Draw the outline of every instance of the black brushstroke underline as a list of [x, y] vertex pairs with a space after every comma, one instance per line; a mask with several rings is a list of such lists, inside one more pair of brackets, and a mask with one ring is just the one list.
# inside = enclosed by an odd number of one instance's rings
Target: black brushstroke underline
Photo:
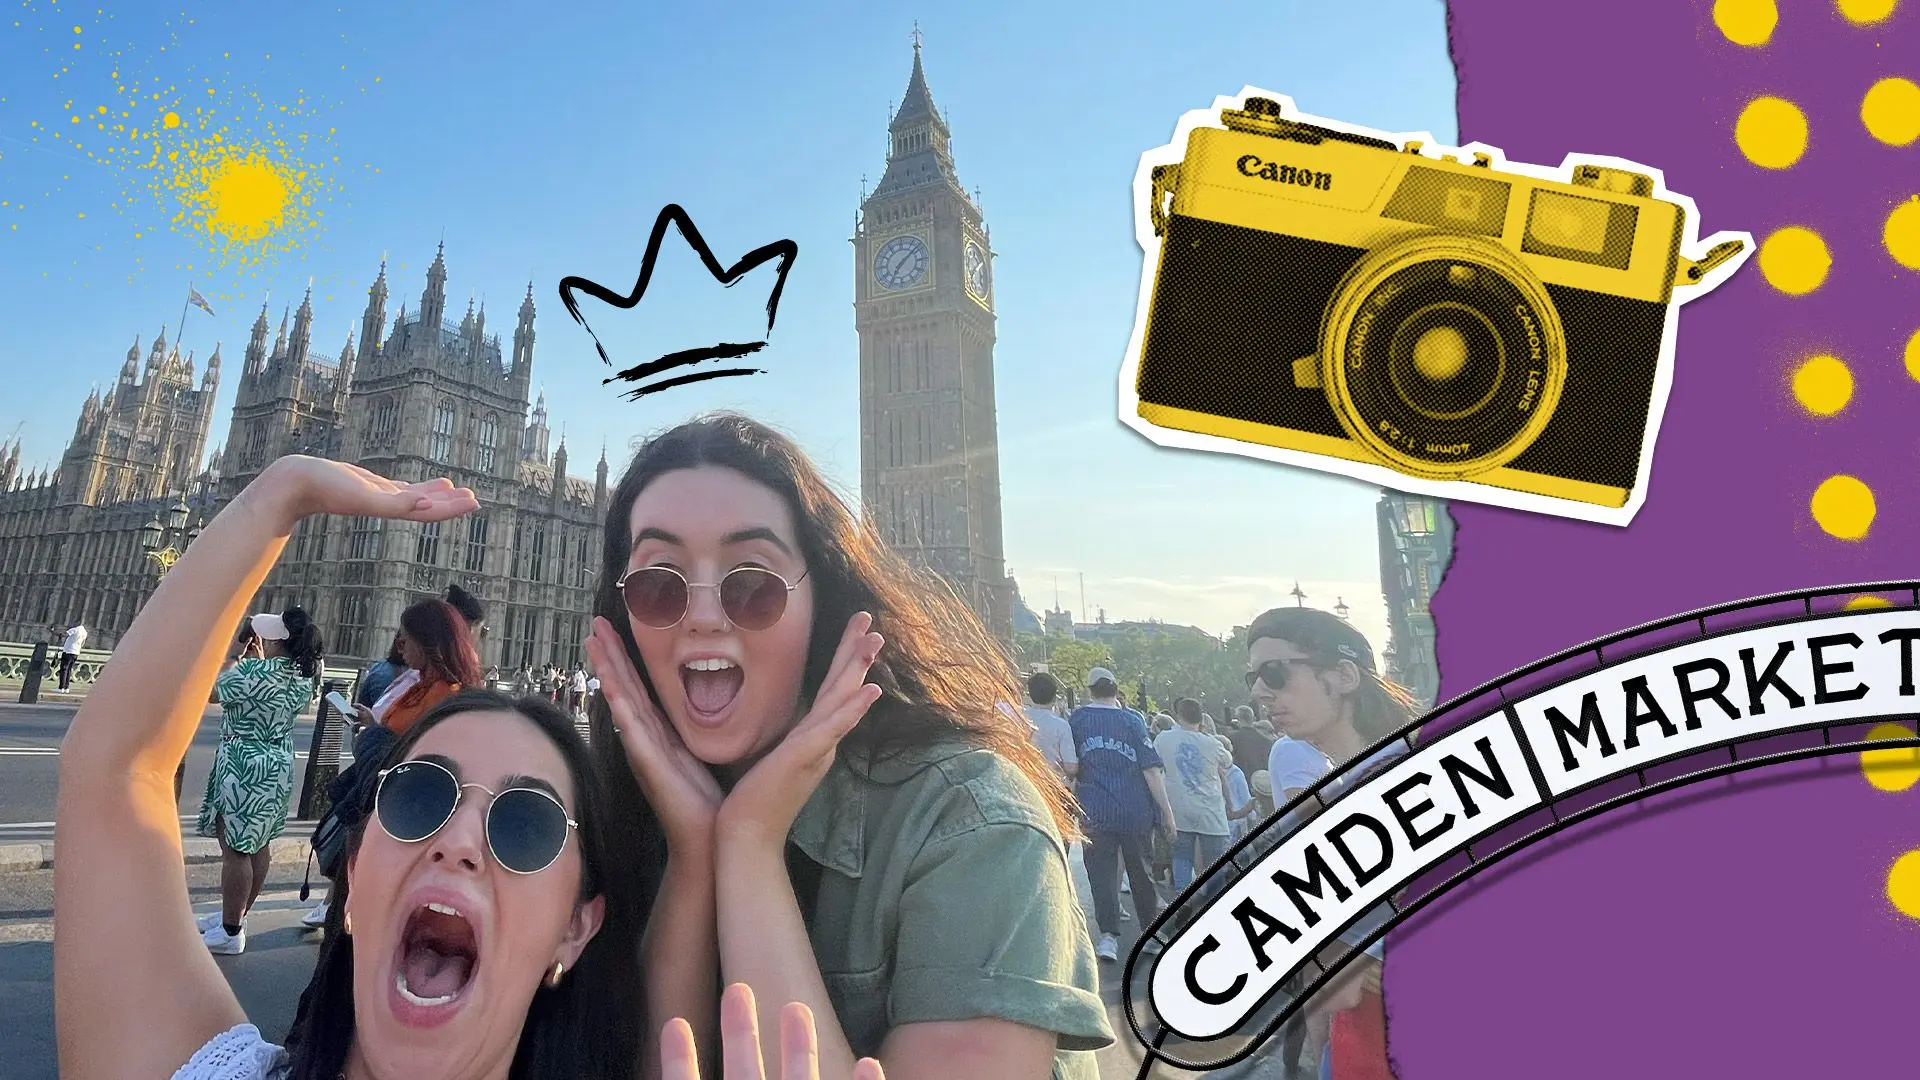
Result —
[[767, 345], [766, 340], [748, 343], [721, 343], [713, 346], [686, 350], [668, 354], [654, 361], [622, 370], [612, 377], [603, 380], [603, 386], [617, 379], [627, 381], [638, 381], [671, 369], [717, 359], [732, 359], [759, 351]]
[[688, 375], [637, 388], [622, 395], [626, 400], [635, 401], [647, 395], [676, 387], [718, 378], [763, 373], [763, 369], [733, 368]]

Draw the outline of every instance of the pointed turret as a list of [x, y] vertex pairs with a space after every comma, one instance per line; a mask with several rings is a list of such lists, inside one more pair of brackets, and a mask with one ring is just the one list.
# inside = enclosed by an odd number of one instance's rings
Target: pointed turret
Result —
[[375, 282], [369, 287], [367, 305], [363, 316], [360, 335], [360, 349], [359, 358], [362, 363], [370, 362], [378, 351], [382, 333], [385, 327], [385, 306], [389, 290], [385, 279], [386, 261], [383, 255]]
[[211, 393], [216, 391], [219, 383], [221, 367], [221, 343], [217, 341], [215, 349], [209, 359], [208, 366], [201, 382], [201, 391]]
[[312, 285], [310, 281], [302, 302], [295, 315], [293, 330], [288, 352], [288, 358], [296, 371], [304, 369], [310, 354], [313, 312], [311, 301]]
[[243, 377], [258, 375], [263, 369], [268, 358], [266, 338], [269, 329], [268, 312], [268, 301], [263, 301], [262, 307], [252, 327], [249, 342], [243, 357]]
[[163, 325], [151, 348], [147, 359], [146, 368], [148, 372], [155, 371], [165, 357], [167, 345], [165, 326]]
[[595, 506], [596, 510], [603, 508], [606, 502], [609, 467], [606, 457], [606, 445], [604, 439], [598, 462], [596, 466]]
[[287, 329], [289, 310], [283, 306], [283, 314], [269, 360], [276, 361], [284, 357], [286, 353], [287, 335]]
[[548, 426], [548, 418], [543, 389], [539, 395], [523, 437], [522, 459], [546, 463], [549, 459], [550, 432]]
[[427, 273], [427, 284], [422, 296], [420, 322], [429, 342], [437, 342], [438, 331], [444, 318], [446, 271], [444, 256], [444, 241], [441, 241], [436, 256]]
[[514, 331], [510, 373], [511, 383], [516, 393], [524, 400], [524, 395], [531, 384], [532, 356], [535, 338], [534, 325], [535, 309], [533, 297], [533, 285], [530, 280], [525, 298], [519, 308], [517, 325]]
[[557, 503], [563, 500], [566, 492], [568, 457], [564, 433], [553, 459], [552, 498]]
[[916, 26], [914, 38], [914, 59], [906, 94], [890, 122], [890, 147], [887, 169], [873, 193], [877, 196], [942, 180], [959, 187], [950, 147], [951, 132], [934, 103], [922, 65], [919, 33]]
[[139, 339], [137, 333], [134, 341], [127, 354], [120, 376], [122, 382], [133, 383], [137, 377], [139, 354]]

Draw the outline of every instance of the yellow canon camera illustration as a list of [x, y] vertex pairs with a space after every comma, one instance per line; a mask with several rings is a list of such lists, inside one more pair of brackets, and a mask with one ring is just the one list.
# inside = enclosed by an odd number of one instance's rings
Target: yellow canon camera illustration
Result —
[[[1148, 216], [1160, 255], [1135, 342], [1137, 415], [1152, 426], [1391, 469], [1406, 489], [1619, 523], [1645, 471], [1669, 379], [1678, 290], [1705, 293], [1712, 272], [1752, 248], [1750, 236], [1728, 232], [1696, 260], [1681, 253], [1692, 229], [1690, 201], [1657, 193], [1653, 175], [1595, 164], [1572, 164], [1559, 180], [1539, 166], [1495, 167], [1492, 154], [1428, 156], [1420, 143], [1290, 119], [1275, 99], [1250, 97], [1219, 113], [1225, 127], [1195, 126], [1180, 161], [1152, 166]], [[1348, 466], [1311, 464], [1355, 475], [1374, 475]]]

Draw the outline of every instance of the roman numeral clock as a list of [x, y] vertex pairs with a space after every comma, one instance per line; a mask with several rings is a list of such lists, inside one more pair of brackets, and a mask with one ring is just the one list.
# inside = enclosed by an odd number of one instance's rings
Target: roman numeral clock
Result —
[[873, 259], [872, 271], [875, 282], [884, 290], [901, 291], [926, 283], [931, 265], [931, 252], [925, 240], [917, 235], [907, 234], [893, 237], [879, 247]]

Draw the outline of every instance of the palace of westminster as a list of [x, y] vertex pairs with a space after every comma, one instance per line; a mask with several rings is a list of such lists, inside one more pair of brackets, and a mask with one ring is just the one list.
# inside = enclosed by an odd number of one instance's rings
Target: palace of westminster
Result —
[[[385, 263], [371, 285], [359, 328], [335, 358], [314, 347], [312, 293], [273, 331], [264, 305], [251, 330], [225, 443], [207, 460], [223, 361], [218, 346], [201, 372], [161, 331], [142, 358], [137, 339], [110, 390], [89, 395], [57, 467], [23, 473], [19, 445], [0, 446], [0, 640], [43, 640], [50, 626], [86, 625], [90, 648], [110, 649], [158, 582], [160, 566], [149, 550], [173, 551], [277, 456], [301, 452], [345, 460], [405, 482], [443, 475], [475, 490], [483, 510], [439, 525], [319, 517], [301, 525], [255, 598], [254, 611], [302, 604], [321, 625], [331, 663], [358, 664], [383, 655], [403, 607], [456, 581], [487, 605], [483, 667], [579, 663], [592, 602], [610, 481], [604, 449], [591, 481], [572, 476], [564, 438], [554, 447], [544, 397], [532, 398], [536, 308], [530, 284], [508, 344], [487, 330], [484, 307], [455, 322], [446, 316], [447, 268], [442, 244], [415, 309], [389, 317]], [[1003, 559], [992, 351], [994, 338], [987, 229], [954, 170], [948, 129], [926, 87], [917, 41], [907, 94], [891, 121], [887, 172], [862, 204], [857, 234], [862, 500], [888, 541], [917, 564], [941, 572], [1002, 639], [1011, 642], [1014, 593]]]
[[[18, 443], [0, 447], [0, 641], [44, 641], [50, 627], [87, 626], [89, 648], [111, 649], [154, 588], [165, 559], [277, 456], [303, 452], [348, 461], [405, 482], [444, 475], [477, 492], [482, 511], [440, 525], [317, 517], [298, 527], [250, 609], [303, 605], [321, 626], [331, 665], [356, 666], [383, 655], [403, 608], [456, 582], [487, 605], [481, 664], [498, 669], [579, 664], [593, 596], [610, 482], [604, 449], [589, 481], [571, 475], [564, 437], [554, 447], [543, 394], [532, 398], [536, 309], [530, 284], [507, 347], [487, 330], [484, 307], [447, 319], [444, 244], [428, 270], [417, 308], [388, 318], [385, 262], [370, 287], [358, 330], [332, 360], [313, 349], [311, 292], [273, 334], [265, 306], [252, 326], [225, 441], [203, 467], [223, 365], [218, 346], [201, 372], [161, 332], [142, 359], [137, 338], [110, 390], [89, 395], [58, 465], [25, 473]], [[861, 204], [854, 237], [862, 505], [892, 547], [952, 585], [1001, 641], [1012, 644], [1014, 628], [1039, 629], [1004, 565], [994, 372], [995, 317], [990, 230], [956, 174], [949, 129], [927, 90], [917, 37], [908, 89], [890, 124], [886, 172]], [[1392, 627], [1388, 671], [1430, 702], [1437, 684], [1428, 601], [1451, 554], [1451, 521], [1435, 501], [1388, 493], [1379, 506], [1382, 580]]]

